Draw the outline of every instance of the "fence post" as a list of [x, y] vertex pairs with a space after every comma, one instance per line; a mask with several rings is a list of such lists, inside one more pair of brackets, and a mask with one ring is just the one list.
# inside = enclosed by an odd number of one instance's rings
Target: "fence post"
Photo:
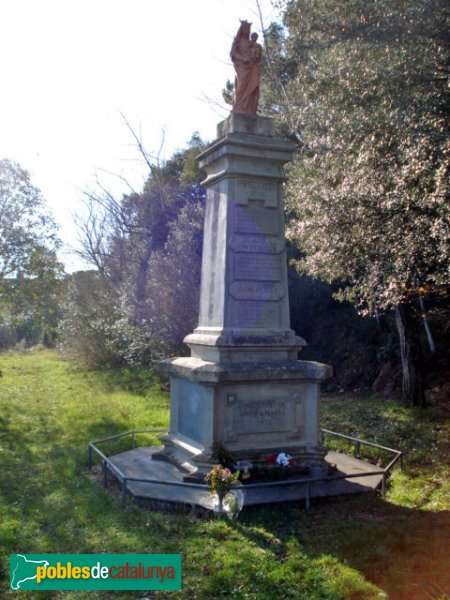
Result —
[[306, 509], [308, 510], [310, 507], [310, 483], [307, 483], [306, 486]]
[[127, 480], [125, 477], [123, 480], [121, 494], [121, 507], [124, 508], [126, 503], [126, 498], [127, 484]]

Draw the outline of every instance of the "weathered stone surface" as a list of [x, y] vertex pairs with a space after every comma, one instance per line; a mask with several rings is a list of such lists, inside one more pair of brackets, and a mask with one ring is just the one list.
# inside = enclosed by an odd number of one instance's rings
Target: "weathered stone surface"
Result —
[[243, 134], [275, 138], [275, 131], [273, 119], [266, 117], [243, 115], [236, 113], [231, 113], [228, 118], [218, 124], [217, 129], [217, 138], [219, 139], [230, 134]]
[[292, 157], [292, 144], [274, 136], [272, 120], [252, 116], [233, 114], [218, 127], [219, 137], [200, 157], [200, 166], [208, 172], [205, 184], [207, 189], [199, 321], [198, 327], [184, 339], [191, 349], [191, 357], [176, 358], [160, 362], [160, 369], [169, 374], [171, 382], [171, 431], [162, 438], [164, 449], [155, 456], [171, 462], [183, 470], [187, 478], [200, 480], [216, 461], [213, 450], [217, 444], [223, 446], [238, 460], [262, 461], [266, 453], [289, 452], [300, 466], [320, 464], [325, 453], [319, 442], [318, 409], [320, 383], [331, 375], [330, 366], [297, 360], [298, 352], [306, 343], [290, 329], [282, 188], [284, 178], [283, 166]]
[[311, 361], [299, 361], [273, 362], [268, 364], [264, 362], [254, 362], [248, 363], [241, 361], [235, 364], [231, 363], [219, 363], [192, 357], [179, 357], [172, 359], [168, 359], [159, 363], [160, 370], [176, 377], [181, 377], [204, 383], [219, 383], [227, 381], [276, 381], [291, 380], [295, 382], [300, 381], [311, 381], [320, 382], [332, 376], [332, 368], [328, 365]]
[[[207, 200], [205, 221], [199, 325], [193, 334], [205, 336], [208, 329], [221, 330], [226, 338], [228, 330], [258, 328], [258, 336], [270, 345], [269, 336], [276, 345], [281, 332], [290, 331], [292, 347], [301, 345], [290, 330], [289, 308], [287, 290], [287, 270], [284, 235], [284, 217], [281, 185], [284, 180], [283, 165], [292, 157], [292, 145], [284, 140], [268, 136], [272, 134], [272, 120], [233, 114], [219, 128], [221, 137], [200, 156], [200, 164], [207, 172]], [[203, 345], [191, 335], [186, 338], [186, 343]]]
[[[171, 486], [171, 484], [183, 483], [184, 473], [174, 465], [151, 459], [160, 448], [148, 447], [135, 449], [113, 456], [112, 463], [127, 477], [134, 477], [168, 482], [166, 485], [128, 481], [127, 489], [134, 498], [150, 501], [152, 508], [167, 510], [171, 508], [179, 510], [180, 506], [204, 506], [211, 510], [208, 500], [208, 490], [198, 485], [187, 487]], [[371, 473], [378, 472], [378, 468], [362, 460], [332, 451], [327, 454], [326, 461], [337, 466], [336, 475], [313, 482], [312, 478], [305, 478], [303, 484], [290, 484], [284, 481], [280, 486], [262, 487], [244, 486], [242, 490], [244, 494], [244, 506], [278, 502], [305, 500], [309, 489], [310, 498], [333, 496], [374, 491], [381, 485], [382, 475]], [[338, 478], [348, 475], [353, 475], [352, 479]]]

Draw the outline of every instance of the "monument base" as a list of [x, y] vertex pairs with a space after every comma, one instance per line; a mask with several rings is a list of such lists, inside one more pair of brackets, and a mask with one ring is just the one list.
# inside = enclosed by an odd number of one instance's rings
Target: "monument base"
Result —
[[233, 113], [218, 126], [218, 137], [199, 157], [199, 166], [206, 171], [206, 201], [198, 327], [183, 340], [190, 347], [191, 357], [162, 361], [159, 368], [170, 376], [171, 398], [171, 430], [162, 440], [164, 448], [152, 457], [170, 461], [181, 470], [185, 478], [203, 481], [205, 474], [220, 461], [234, 463], [245, 460], [261, 466], [267, 457], [284, 453], [291, 455], [298, 471], [323, 463], [325, 452], [319, 441], [319, 405], [320, 383], [331, 375], [331, 368], [322, 364], [297, 360], [298, 352], [307, 343], [290, 328], [284, 210], [282, 185], [286, 178], [284, 167], [293, 157], [294, 144], [276, 135], [273, 120], [255, 115]]
[[[161, 450], [157, 447], [139, 447], [113, 456], [109, 460], [114, 468], [109, 470], [110, 475], [118, 479], [122, 487], [126, 485], [126, 491], [135, 499], [156, 510], [187, 510], [191, 512], [197, 507], [202, 507], [208, 510], [212, 510], [209, 490], [203, 485], [179, 486], [184, 483], [182, 474], [178, 468], [169, 463], [151, 459]], [[383, 485], [383, 476], [380, 472], [380, 468], [365, 461], [340, 453], [328, 451], [325, 463], [334, 467], [333, 475], [329, 475], [318, 478], [309, 477], [303, 478], [303, 483], [294, 484], [289, 481], [278, 481], [269, 486], [250, 485], [241, 487], [244, 497], [244, 506], [291, 502], [306, 501], [307, 509], [311, 499], [336, 496], [374, 491]], [[132, 478], [125, 482], [123, 476]], [[103, 478], [105, 486], [107, 480]]]
[[283, 452], [292, 456], [296, 468], [300, 470], [322, 463], [326, 452], [319, 442], [319, 418], [318, 414], [320, 383], [330, 376], [330, 367], [319, 363], [293, 360], [282, 363], [253, 363], [229, 364], [209, 362], [199, 358], [190, 357], [166, 360], [159, 364], [159, 368], [170, 375], [171, 399], [171, 431], [161, 439], [165, 448], [153, 455], [153, 459], [167, 460], [183, 471], [185, 480], [203, 480], [205, 475], [218, 462], [218, 452], [225, 451], [234, 461], [247, 460], [258, 466], [264, 464], [265, 457]]

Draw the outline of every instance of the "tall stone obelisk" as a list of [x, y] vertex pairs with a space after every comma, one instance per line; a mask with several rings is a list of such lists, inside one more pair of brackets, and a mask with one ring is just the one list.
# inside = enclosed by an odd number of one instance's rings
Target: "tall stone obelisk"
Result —
[[299, 467], [320, 463], [325, 453], [319, 442], [318, 404], [320, 382], [331, 375], [331, 369], [322, 364], [297, 360], [297, 352], [306, 343], [289, 328], [289, 314], [282, 189], [284, 178], [283, 165], [291, 159], [292, 147], [289, 142], [274, 136], [272, 120], [266, 118], [232, 113], [218, 128], [218, 139], [200, 157], [200, 165], [208, 174], [205, 184], [207, 191], [200, 303], [199, 326], [184, 339], [191, 349], [191, 356], [161, 362], [159, 367], [170, 375], [171, 395], [171, 431], [163, 438], [164, 450], [159, 456], [175, 463], [190, 477], [202, 477], [217, 461], [215, 454], [216, 445], [223, 447], [237, 460], [246, 459], [261, 463], [265, 454], [290, 453]]
[[[224, 447], [234, 459], [263, 463], [265, 455], [288, 452], [300, 468], [320, 463], [326, 453], [319, 443], [319, 388], [322, 381], [331, 375], [331, 368], [323, 364], [296, 360], [298, 352], [305, 343], [290, 328], [282, 185], [285, 178], [283, 167], [292, 157], [293, 147], [291, 143], [275, 135], [272, 119], [232, 112], [228, 118], [218, 125], [217, 140], [199, 157], [200, 165], [208, 174], [204, 184], [207, 190], [201, 284], [199, 325], [185, 340], [191, 350], [191, 356], [163, 361], [159, 367], [170, 375], [171, 397], [171, 417], [170, 432], [162, 438], [165, 447], [155, 458], [170, 460], [186, 473], [186, 477], [203, 479], [204, 475], [217, 461], [216, 447]], [[247, 44], [250, 30], [243, 21], [233, 46], [237, 54], [242, 43]], [[251, 88], [246, 72], [245, 90]], [[247, 105], [241, 97], [240, 106]]]

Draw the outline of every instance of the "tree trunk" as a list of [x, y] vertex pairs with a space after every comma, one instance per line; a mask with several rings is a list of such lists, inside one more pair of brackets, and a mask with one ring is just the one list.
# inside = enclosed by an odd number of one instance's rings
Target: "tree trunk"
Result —
[[407, 303], [398, 304], [395, 310], [396, 324], [399, 336], [402, 370], [402, 400], [405, 404], [424, 407], [426, 403], [425, 396], [424, 374], [422, 367], [422, 354], [418, 335], [417, 326], [413, 313], [411, 305]]
[[147, 276], [150, 258], [154, 248], [153, 243], [153, 236], [148, 236], [147, 242], [144, 254], [139, 261], [139, 266], [136, 278], [136, 291], [135, 295], [136, 301], [134, 315], [136, 324], [144, 317], [147, 312], [145, 306], [147, 283]]

